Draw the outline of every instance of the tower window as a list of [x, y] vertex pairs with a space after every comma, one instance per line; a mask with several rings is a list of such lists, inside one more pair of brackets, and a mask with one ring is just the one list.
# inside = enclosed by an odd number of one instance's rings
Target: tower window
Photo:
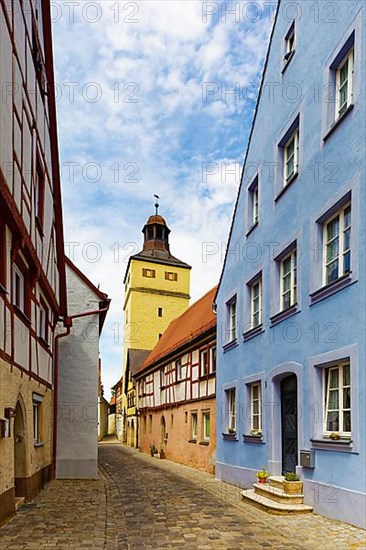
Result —
[[162, 333], [159, 333], [158, 338], [160, 340], [162, 336]]
[[173, 272], [165, 272], [165, 279], [167, 280], [176, 282], [178, 279], [178, 274]]
[[161, 317], [163, 316], [163, 310], [160, 306], [158, 309], [158, 316]]
[[155, 278], [156, 276], [156, 271], [152, 269], [142, 269], [142, 273], [143, 277], [150, 278]]
[[154, 231], [152, 227], [149, 227], [147, 230], [147, 239], [150, 240], [154, 239]]

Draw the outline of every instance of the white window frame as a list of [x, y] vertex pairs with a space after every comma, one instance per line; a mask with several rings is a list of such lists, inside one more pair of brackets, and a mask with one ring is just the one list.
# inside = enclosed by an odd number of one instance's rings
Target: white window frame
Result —
[[[291, 135], [284, 146], [283, 157], [283, 184], [285, 188], [298, 173], [299, 159], [299, 128], [297, 127]], [[293, 163], [294, 169], [290, 174], [288, 170], [290, 159], [293, 159]], [[289, 156], [288, 150], [290, 145], [293, 140], [294, 144], [294, 148], [293, 153]]]
[[[261, 393], [262, 391], [261, 387], [261, 383], [260, 381], [250, 384], [250, 402], [251, 408], [250, 406], [251, 414], [251, 430], [252, 434], [255, 431], [258, 435], [262, 433], [262, 397]], [[258, 404], [258, 412], [254, 412], [254, 404], [256, 401]], [[258, 396], [255, 400], [254, 395], [254, 390], [256, 387], [258, 390]], [[258, 419], [258, 427], [255, 427], [254, 422], [255, 417]]]
[[[202, 412], [202, 431], [203, 441], [209, 441], [211, 436], [211, 418], [210, 411], [208, 410]], [[209, 429], [207, 434], [207, 425]], [[207, 424], [207, 420], [208, 418], [208, 422]]]
[[46, 307], [42, 305], [42, 303], [41, 302], [39, 306], [38, 317], [38, 336], [44, 340], [45, 341], [46, 341], [47, 335], [47, 329], [48, 313]]
[[175, 361], [176, 377], [176, 381], [178, 382], [182, 380], [182, 362], [181, 358]]
[[33, 401], [33, 438], [34, 444], [41, 443], [41, 407], [43, 399], [43, 396], [34, 393], [32, 403]]
[[228, 429], [236, 431], [236, 388], [232, 388], [228, 390], [226, 390], [227, 395], [228, 417]]
[[216, 346], [214, 346], [209, 349], [209, 373], [211, 374], [215, 372], [216, 372], [217, 355], [216, 350]]
[[[293, 248], [285, 257], [281, 259], [280, 264], [280, 300], [281, 306], [280, 310], [284, 311], [297, 303], [297, 249]], [[290, 288], [285, 291], [284, 280], [287, 275], [290, 275]], [[285, 273], [284, 271], [285, 263], [290, 257], [291, 264], [290, 271]], [[290, 304], [285, 307], [284, 296], [289, 293], [290, 291]]]
[[229, 333], [229, 342], [236, 340], [237, 334], [236, 318], [237, 314], [237, 300], [236, 295], [228, 304], [228, 311]]
[[[352, 253], [351, 242], [351, 236], [350, 239], [350, 247], [346, 249], [344, 248], [345, 244], [345, 235], [346, 231], [350, 230], [352, 235], [352, 207], [351, 200], [330, 217], [324, 221], [323, 226], [323, 285], [325, 286], [334, 282], [351, 271], [351, 261]], [[328, 240], [328, 225], [337, 218], [339, 217], [338, 248], [338, 254], [331, 259], [331, 261], [327, 261], [327, 252], [329, 244], [334, 241], [336, 237]], [[327, 268], [338, 258], [338, 277], [332, 281], [327, 282]], [[350, 207], [351, 209], [351, 224], [345, 227], [345, 211]], [[350, 267], [349, 271], [345, 271], [344, 266], [344, 257], [349, 253], [350, 255], [349, 265]]]
[[293, 22], [285, 38], [285, 54], [284, 58], [285, 64], [291, 59], [292, 55], [295, 51], [295, 26], [294, 22]]
[[198, 412], [196, 411], [192, 411], [191, 414], [190, 431], [191, 429], [191, 439], [193, 440], [197, 440], [198, 434]]
[[[210, 373], [209, 358], [209, 350], [206, 348], [200, 350], [200, 376], [206, 376]], [[205, 368], [203, 368], [206, 363], [206, 372], [203, 372]], [[204, 359], [205, 355], [206, 357], [206, 362]]]
[[[252, 283], [250, 287], [251, 307], [251, 324], [252, 328], [256, 328], [262, 325], [262, 277], [260, 277]], [[253, 294], [256, 287], [258, 287], [258, 295]], [[255, 307], [255, 302], [258, 298], [258, 308]], [[255, 316], [258, 315], [258, 322], [255, 322]]]
[[[337, 68], [336, 71], [336, 110], [335, 112], [336, 116], [336, 120], [342, 116], [347, 109], [353, 102], [353, 85], [354, 63], [354, 48], [351, 48]], [[344, 66], [348, 61], [348, 72], [346, 80], [341, 84], [341, 72]], [[341, 104], [341, 88], [345, 87], [344, 86], [347, 82], [347, 94], [346, 101]]]
[[[324, 436], [328, 436], [333, 432], [345, 437], [350, 437], [352, 433], [352, 409], [351, 392], [352, 378], [350, 361], [348, 359], [347, 361], [343, 361], [323, 369], [323, 391], [324, 413]], [[339, 417], [338, 416], [339, 430], [328, 430], [328, 413], [338, 411]], [[338, 391], [338, 409], [329, 409], [329, 391]], [[331, 371], [338, 371], [338, 388], [330, 388], [330, 375]], [[345, 431], [343, 417], [344, 412], [350, 412], [351, 431]], [[350, 408], [344, 408], [344, 389], [349, 389], [350, 395]], [[350, 383], [346, 385], [344, 383], [344, 373], [345, 367], [348, 367], [349, 373]]]
[[253, 226], [259, 223], [259, 190], [258, 179], [257, 181], [253, 188], [251, 190], [250, 188], [251, 204], [252, 226]]
[[[13, 304], [20, 310], [24, 313], [25, 309], [25, 280], [24, 275], [17, 265], [13, 264]], [[17, 297], [17, 276], [19, 279], [19, 302], [18, 304]]]

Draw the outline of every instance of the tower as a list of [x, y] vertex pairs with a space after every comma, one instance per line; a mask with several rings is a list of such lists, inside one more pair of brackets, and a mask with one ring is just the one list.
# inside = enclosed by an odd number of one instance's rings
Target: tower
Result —
[[155, 215], [150, 216], [142, 231], [144, 236], [143, 249], [129, 259], [124, 280], [125, 289], [124, 312], [123, 388], [124, 398], [123, 408], [124, 414], [122, 439], [132, 446], [136, 446], [137, 423], [133, 377], [135, 371], [142, 363], [172, 320], [183, 313], [189, 307], [190, 273], [190, 266], [172, 255], [170, 251], [169, 240], [170, 231], [165, 220], [158, 212], [159, 205], [155, 204], [156, 210]]

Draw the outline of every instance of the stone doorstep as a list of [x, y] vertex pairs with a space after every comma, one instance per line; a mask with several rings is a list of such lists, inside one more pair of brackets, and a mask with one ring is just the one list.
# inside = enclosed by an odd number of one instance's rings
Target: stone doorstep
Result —
[[272, 485], [268, 484], [255, 483], [253, 486], [256, 493], [274, 501], [279, 502], [291, 504], [303, 504], [304, 500], [304, 495], [300, 493], [301, 494], [288, 494], [283, 490], [276, 487]]
[[241, 494], [244, 501], [270, 513], [275, 514], [299, 514], [310, 513], [313, 511], [313, 507], [303, 504], [291, 504], [273, 501], [271, 499], [256, 493], [254, 489], [247, 490], [243, 490]]
[[16, 497], [15, 500], [15, 507], [16, 513], [25, 503], [25, 497]]
[[279, 489], [283, 490], [283, 482], [285, 481], [285, 477], [283, 476], [269, 476], [267, 482], [268, 483], [273, 487], [279, 488]]

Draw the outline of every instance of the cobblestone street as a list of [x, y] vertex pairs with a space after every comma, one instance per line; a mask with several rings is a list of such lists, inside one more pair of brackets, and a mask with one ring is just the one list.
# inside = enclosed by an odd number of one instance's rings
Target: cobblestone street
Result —
[[136, 550], [143, 549], [176, 548], [197, 550], [246, 548], [252, 550], [267, 548], [312, 549], [366, 549], [365, 531], [315, 515], [307, 515], [287, 517], [270, 515], [240, 502], [240, 489], [215, 480], [212, 476], [165, 460], [160, 460], [139, 454], [136, 450], [127, 449], [118, 444], [106, 442], [100, 445], [100, 462], [101, 474], [98, 481], [54, 481], [43, 491], [33, 503], [23, 506], [15, 518], [0, 529], [0, 550], [63, 548], [81, 549]]

